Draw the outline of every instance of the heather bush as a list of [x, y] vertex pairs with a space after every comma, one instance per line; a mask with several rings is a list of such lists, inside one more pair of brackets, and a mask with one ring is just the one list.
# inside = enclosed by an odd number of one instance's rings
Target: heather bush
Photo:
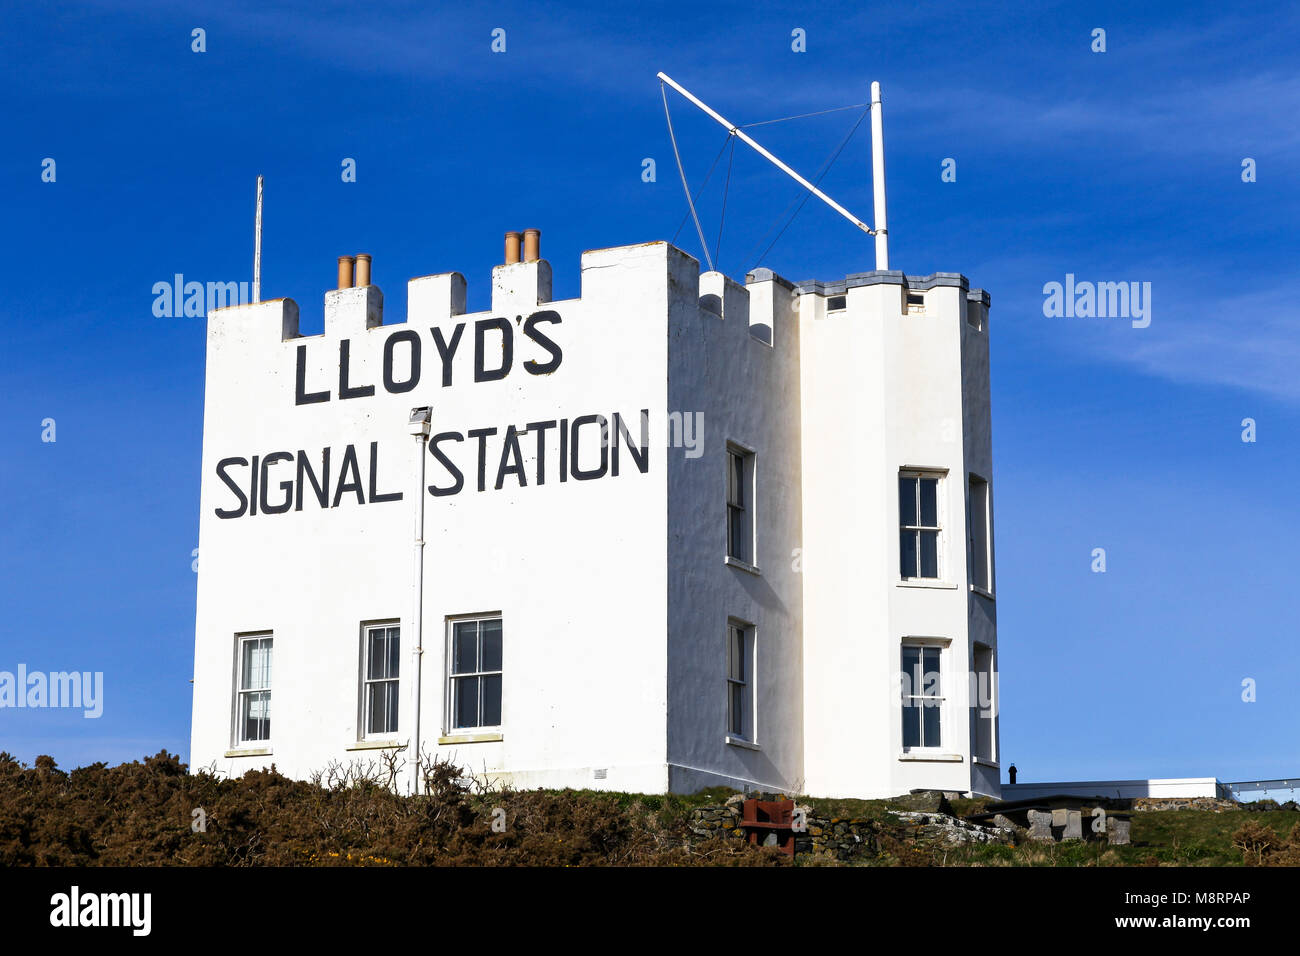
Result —
[[[522, 791], [491, 789], [476, 783], [456, 766], [432, 759], [421, 766], [426, 792], [413, 798], [394, 793], [395, 766], [330, 765], [308, 781], [291, 780], [270, 768], [230, 780], [205, 769], [191, 774], [176, 756], [164, 751], [147, 759], [110, 768], [101, 762], [65, 773], [43, 755], [29, 769], [7, 754], [0, 754], [0, 866], [181, 866], [624, 865], [780, 865], [780, 855], [727, 840], [692, 849], [680, 816], [619, 795], [569, 791]], [[504, 831], [495, 833], [492, 825], [497, 810], [504, 812]]]

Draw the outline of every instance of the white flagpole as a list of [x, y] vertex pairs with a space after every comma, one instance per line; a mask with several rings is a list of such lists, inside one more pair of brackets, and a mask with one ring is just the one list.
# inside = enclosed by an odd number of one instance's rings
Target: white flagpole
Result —
[[258, 175], [257, 182], [255, 226], [255, 248], [252, 293], [253, 304], [261, 301], [261, 251], [262, 229], [263, 187], [263, 176]]
[[875, 231], [876, 270], [889, 270], [889, 264], [886, 208], [883, 133], [883, 124], [880, 83], [872, 81], [871, 88], [872, 137], [872, 155]]

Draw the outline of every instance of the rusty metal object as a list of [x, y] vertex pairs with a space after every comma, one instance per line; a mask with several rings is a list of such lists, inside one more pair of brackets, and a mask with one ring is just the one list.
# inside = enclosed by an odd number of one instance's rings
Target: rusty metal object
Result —
[[770, 845], [778, 847], [783, 853], [793, 859], [795, 854], [794, 805], [793, 800], [765, 801], [754, 799], [746, 799], [743, 804], [741, 825], [745, 832], [747, 841], [753, 845]]

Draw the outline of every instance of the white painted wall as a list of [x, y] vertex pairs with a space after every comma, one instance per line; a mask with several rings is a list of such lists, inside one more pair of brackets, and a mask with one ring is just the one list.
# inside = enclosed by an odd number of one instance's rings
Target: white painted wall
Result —
[[[883, 797], [921, 788], [997, 794], [997, 766], [977, 768], [972, 759], [968, 684], [973, 636], [996, 648], [992, 610], [971, 607], [988, 599], [970, 592], [966, 553], [966, 473], [991, 469], [987, 366], [978, 362], [984, 346], [968, 344], [966, 280], [953, 274], [907, 279], [900, 273], [869, 273], [824, 290], [801, 285], [804, 583], [805, 767], [809, 792], [843, 796]], [[941, 580], [923, 585], [902, 582], [899, 573], [898, 475], [905, 468], [947, 470], [942, 499]], [[942, 747], [925, 753], [904, 753], [897, 678], [905, 639], [926, 639], [942, 643], [945, 693]], [[907, 286], [925, 293], [925, 314], [905, 312]], [[834, 313], [827, 309], [830, 294], [845, 294], [847, 309]]]
[[[301, 776], [330, 762], [374, 755], [350, 749], [358, 743], [360, 625], [366, 621], [400, 618], [409, 635], [415, 441], [406, 432], [407, 411], [414, 405], [432, 404], [435, 433], [619, 412], [635, 418], [639, 409], [666, 406], [666, 244], [585, 254], [582, 299], [551, 304], [564, 321], [547, 333], [564, 349], [562, 366], [550, 375], [528, 375], [517, 364], [547, 354], [518, 342], [515, 369], [501, 382], [472, 382], [472, 327], [463, 332], [450, 387], [442, 387], [431, 329], [501, 315], [512, 318], [537, 310], [538, 286], [508, 291], [497, 281], [491, 312], [455, 316], [447, 277], [413, 281], [409, 322], [366, 328], [367, 300], [373, 314], [378, 289], [329, 292], [324, 335], [281, 340], [282, 315], [296, 332], [292, 302], [272, 302], [215, 312], [209, 324], [192, 761], [236, 772], [274, 762], [283, 772]], [[500, 611], [504, 635], [503, 740], [432, 747], [479, 771], [509, 770], [519, 786], [586, 784], [595, 768], [608, 768], [607, 787], [632, 790], [665, 790], [666, 484], [663, 449], [653, 449], [648, 475], [625, 463], [619, 477], [512, 487], [475, 491], [470, 439], [456, 449], [468, 486], [458, 495], [427, 499], [423, 736], [432, 745], [442, 731], [444, 619], [451, 615]], [[265, 515], [219, 520], [213, 510], [233, 497], [214, 475], [217, 459], [333, 446], [335, 459], [349, 441], [367, 449], [371, 440], [380, 443], [379, 489], [405, 493], [402, 501]], [[270, 753], [231, 757], [234, 634], [254, 630], [274, 631], [273, 741]], [[379, 382], [383, 340], [409, 324], [423, 336], [423, 380], [415, 391], [389, 396]], [[351, 341], [351, 382], [379, 384], [375, 397], [294, 406], [295, 353], [300, 344], [309, 350], [308, 387], [338, 389], [340, 339]], [[521, 445], [530, 475], [535, 467], [535, 438]], [[429, 483], [445, 483], [440, 465], [429, 459]], [[552, 428], [546, 455], [554, 463], [559, 443]], [[526, 279], [532, 266], [503, 269]]]
[[[372, 760], [379, 752], [358, 740], [362, 622], [402, 622], [402, 727], [389, 746], [407, 741], [412, 529], [417, 444], [405, 427], [410, 407], [433, 405], [433, 433], [489, 427], [486, 491], [476, 490], [476, 440], [442, 444], [466, 474], [460, 494], [426, 498], [422, 736], [426, 748], [518, 786], [571, 786], [654, 792], [723, 784], [849, 796], [885, 796], [920, 788], [996, 793], [998, 771], [973, 764], [964, 676], [975, 640], [997, 648], [993, 602], [966, 586], [965, 473], [991, 474], [986, 307], [960, 276], [927, 277], [926, 315], [905, 314], [902, 273], [873, 273], [847, 279], [848, 311], [827, 316], [825, 290], [792, 284], [759, 269], [743, 287], [663, 242], [586, 252], [580, 299], [550, 303], [550, 266], [544, 262], [495, 268], [491, 311], [465, 315], [465, 280], [455, 272], [411, 280], [407, 322], [384, 319], [378, 287], [327, 292], [324, 334], [298, 336], [296, 304], [287, 299], [215, 311], [209, 316], [192, 763], [235, 773], [268, 765], [300, 777], [333, 761]], [[236, 499], [215, 472], [220, 459], [332, 448], [335, 472], [346, 444], [356, 445], [365, 486], [372, 442], [378, 443], [377, 491], [403, 493], [402, 500], [319, 508], [308, 489], [302, 511], [218, 518]], [[546, 436], [546, 484], [536, 484], [536, 437], [520, 439], [528, 487], [507, 476], [502, 491], [493, 488], [505, 426], [620, 412], [637, 435], [641, 408], [651, 409], [650, 466], [643, 475], [624, 452], [620, 476], [558, 482], [556, 429]], [[504, 713], [499, 740], [443, 740], [446, 619], [489, 611], [504, 618]], [[898, 582], [897, 473], [906, 465], [947, 468], [945, 586], [912, 588]], [[944, 639], [949, 686], [943, 754], [900, 760], [899, 643], [909, 635]], [[235, 635], [275, 633], [271, 745], [233, 747]], [[725, 636], [729, 616], [756, 626], [757, 733], [752, 748], [726, 742]], [[756, 451], [756, 570], [725, 563], [727, 441]], [[474, 322], [504, 316], [515, 328], [514, 368], [504, 380], [473, 382]], [[411, 391], [390, 395], [381, 381], [385, 342], [409, 329], [421, 340], [422, 378]], [[520, 364], [551, 357], [519, 331], [538, 308], [554, 310], [563, 321], [541, 329], [564, 350], [561, 365], [547, 374], [531, 375]], [[663, 425], [666, 412], [703, 416], [702, 452], [665, 447]], [[432, 328], [449, 341], [457, 323], [466, 323], [446, 386]], [[295, 405], [296, 356], [306, 346], [305, 390], [329, 390], [330, 401]], [[340, 399], [340, 347], [349, 342], [349, 385], [376, 385], [374, 396]], [[430, 456], [426, 483], [445, 486], [446, 470]], [[292, 463], [272, 467], [273, 505]], [[494, 368], [502, 353], [488, 332], [485, 363]], [[982, 308], [985, 332], [967, 326], [967, 309]], [[600, 449], [588, 443], [581, 464], [591, 466]]]
[[[698, 277], [706, 309], [683, 298], [669, 321], [669, 404], [672, 409], [704, 413], [704, 455], [693, 460], [675, 451], [669, 457], [669, 778], [676, 790], [692, 792], [706, 786], [746, 784], [792, 791], [802, 790], [802, 656], [800, 644], [802, 582], [792, 565], [792, 551], [800, 545], [799, 341], [791, 286], [776, 279], [753, 283], [747, 288], [715, 272]], [[725, 641], [729, 617], [754, 625], [756, 726], [752, 746], [727, 742]], [[729, 441], [754, 452], [755, 561], [752, 569], [726, 563], [726, 466]], [[678, 253], [680, 287], [695, 288], [698, 262]]]

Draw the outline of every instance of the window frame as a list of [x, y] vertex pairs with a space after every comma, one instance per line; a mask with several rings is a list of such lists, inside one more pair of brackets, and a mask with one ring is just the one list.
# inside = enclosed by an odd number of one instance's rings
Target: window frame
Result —
[[[401, 698], [401, 619], [384, 619], [375, 621], [362, 622], [361, 637], [359, 684], [358, 741], [390, 740], [399, 737], [403, 710]], [[397, 631], [398, 648], [396, 676], [372, 679], [368, 676], [370, 659], [370, 632], [380, 629], [393, 629]], [[396, 685], [397, 709], [394, 728], [386, 731], [373, 731], [369, 725], [369, 716], [371, 712], [369, 692], [374, 684], [390, 683]]]
[[[754, 748], [758, 746], [757, 681], [757, 646], [755, 625], [740, 618], [730, 617], [726, 623], [726, 640], [724, 658], [726, 695], [724, 717], [725, 739], [727, 743]], [[733, 720], [736, 694], [741, 694], [741, 730], [735, 729]], [[736, 637], [740, 639], [740, 677], [736, 674]]]
[[[726, 511], [724, 554], [724, 563], [757, 573], [758, 569], [757, 559], [758, 549], [757, 535], [758, 529], [756, 500], [757, 496], [756, 450], [733, 440], [728, 440], [725, 445], [726, 455], [725, 493]], [[733, 548], [737, 521], [744, 532], [748, 555], [737, 554]], [[735, 470], [737, 460], [740, 464], [741, 472], [738, 490]]]
[[[999, 763], [997, 728], [997, 718], [999, 706], [999, 692], [997, 684], [996, 649], [991, 645], [976, 641], [972, 645], [972, 672], [974, 676], [970, 705], [972, 726], [971, 731], [971, 753], [972, 761], [996, 767]], [[982, 656], [987, 670], [991, 713], [985, 718], [981, 718], [978, 682], [982, 673], [981, 658]], [[980, 753], [980, 733], [979, 728], [981, 719], [987, 721], [987, 755]]]
[[[505, 659], [503, 614], [499, 612], [483, 612], [483, 613], [452, 616], [446, 617], [443, 733], [447, 736], [460, 736], [487, 733], [503, 734], [504, 722], [504, 667]], [[501, 669], [492, 671], [477, 671], [460, 674], [455, 674], [454, 647], [455, 629], [458, 624], [474, 623], [479, 624], [476, 653], [477, 662], [481, 665], [482, 637], [481, 623], [497, 621], [502, 623]], [[482, 721], [483, 695], [481, 691], [483, 677], [494, 676], [501, 677], [501, 715], [498, 723], [461, 726], [456, 724], [456, 682], [473, 678], [479, 680], [478, 709], [478, 720]]]
[[[977, 473], [969, 472], [967, 483], [967, 528], [968, 550], [968, 577], [970, 589], [992, 600], [995, 595], [995, 583], [993, 561], [992, 528], [991, 482]], [[975, 574], [976, 566], [975, 558], [977, 553], [974, 520], [978, 510], [983, 526], [983, 557], [984, 583], [977, 582]], [[974, 492], [976, 484], [982, 487], [982, 502], [977, 510]]]
[[[896, 523], [899, 534], [899, 551], [898, 582], [913, 586], [946, 586], [948, 570], [946, 537], [945, 530], [947, 526], [946, 499], [948, 473], [946, 469], [916, 467], [902, 467], [897, 472], [898, 483], [909, 479], [915, 481], [914, 505], [917, 524], [904, 526], [903, 519], [901, 496], [897, 499]], [[913, 532], [916, 536], [916, 572], [921, 571], [920, 533], [927, 531], [935, 531], [936, 543], [936, 573], [934, 577], [912, 576], [904, 575], [902, 567], [902, 546], [901, 535], [904, 531]], [[936, 479], [935, 526], [921, 524], [920, 479]]]
[[[898, 658], [901, 677], [906, 678], [907, 673], [904, 664], [904, 652], [913, 647], [921, 652], [922, 677], [923, 681], [921, 688], [912, 688], [913, 693], [907, 695], [901, 679], [900, 684], [899, 716], [900, 720], [899, 739], [899, 750], [902, 755], [934, 755], [948, 753], [945, 749], [947, 736], [951, 731], [950, 711], [952, 696], [947, 686], [951, 679], [944, 676], [950, 669], [950, 640], [910, 636], [902, 639], [898, 647]], [[939, 727], [939, 740], [933, 745], [925, 745], [925, 717], [926, 707], [922, 704], [918, 725], [919, 745], [909, 746], [906, 741], [906, 721], [904, 715], [907, 707], [906, 700], [938, 700], [933, 707], [937, 712]], [[938, 694], [916, 693], [925, 689], [925, 650], [934, 650], [938, 655]]]
[[[235, 637], [234, 686], [232, 724], [232, 747], [236, 749], [269, 749], [273, 738], [270, 726], [270, 712], [272, 696], [274, 649], [274, 632], [270, 630], [237, 633]], [[248, 642], [269, 642], [271, 664], [267, 668], [266, 685], [255, 687], [245, 687], [244, 647]], [[266, 716], [263, 720], [267, 726], [266, 737], [244, 737], [245, 723], [243, 716], [244, 698], [255, 694], [266, 694]]]

